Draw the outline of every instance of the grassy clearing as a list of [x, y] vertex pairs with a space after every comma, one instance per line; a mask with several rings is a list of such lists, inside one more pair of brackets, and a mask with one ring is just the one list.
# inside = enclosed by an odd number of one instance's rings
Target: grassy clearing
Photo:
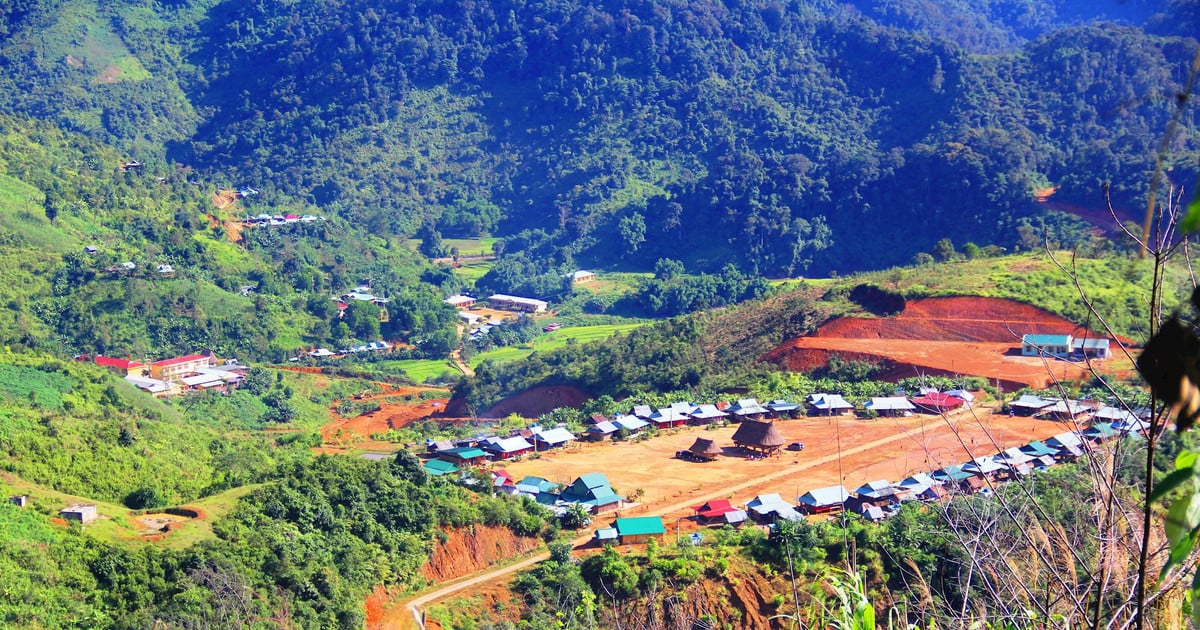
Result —
[[462, 280], [469, 283], [473, 283], [490, 271], [494, 264], [492, 261], [477, 261], [475, 262], [465, 263], [460, 266], [453, 269], [454, 273]]
[[474, 239], [442, 239], [443, 246], [448, 250], [457, 248], [460, 256], [489, 255], [493, 253], [493, 246], [498, 239], [494, 237], [482, 237]]
[[442, 360], [414, 360], [398, 360], [384, 361], [377, 364], [382, 371], [388, 373], [402, 373], [416, 383], [423, 383], [431, 380], [440, 381], [448, 372], [452, 377], [460, 374], [451, 362]]
[[157, 543], [166, 548], [180, 550], [202, 541], [216, 539], [212, 529], [212, 524], [229, 513], [236, 505], [240, 499], [262, 486], [262, 484], [252, 484], [237, 488], [187, 504], [202, 509], [205, 513], [205, 518], [188, 521], [181, 529], [172, 532]]
[[627, 323], [590, 326], [566, 327], [539, 337], [529, 344], [499, 348], [475, 355], [470, 361], [471, 367], [476, 367], [485, 360], [501, 363], [523, 359], [536, 351], [548, 351], [565, 346], [571, 343], [584, 343], [604, 339], [619, 333], [623, 333], [644, 325], [644, 323]]

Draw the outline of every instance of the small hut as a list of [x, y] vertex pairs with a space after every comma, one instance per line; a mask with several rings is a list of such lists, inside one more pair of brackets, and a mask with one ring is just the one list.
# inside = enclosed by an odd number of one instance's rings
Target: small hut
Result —
[[706, 438], [696, 438], [695, 443], [687, 450], [696, 457], [708, 461], [713, 461], [723, 453], [723, 449], [714, 442], [716, 441]]
[[759, 421], [746, 419], [739, 427], [732, 437], [736, 446], [758, 453], [768, 455], [776, 453], [785, 443], [785, 439], [774, 425], [773, 421]]

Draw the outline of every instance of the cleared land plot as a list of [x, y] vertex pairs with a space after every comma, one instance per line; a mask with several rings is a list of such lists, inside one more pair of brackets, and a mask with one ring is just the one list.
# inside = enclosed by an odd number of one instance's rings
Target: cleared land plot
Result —
[[[820, 327], [815, 335], [790, 340], [763, 356], [765, 360], [795, 371], [808, 371], [825, 365], [832, 356], [875, 364], [883, 370], [876, 378], [891, 380], [925, 375], [953, 376], [964, 375], [985, 377], [1008, 391], [1026, 386], [1045, 388], [1056, 379], [1078, 380], [1089, 377], [1086, 363], [1019, 356], [1019, 348], [1023, 334], [1071, 334], [1078, 337], [1095, 335], [1067, 320], [1030, 305], [999, 298], [927, 298], [908, 302], [903, 312], [893, 317], [845, 317], [833, 320]], [[1122, 356], [1093, 364], [1108, 373], [1127, 373], [1133, 367]]]

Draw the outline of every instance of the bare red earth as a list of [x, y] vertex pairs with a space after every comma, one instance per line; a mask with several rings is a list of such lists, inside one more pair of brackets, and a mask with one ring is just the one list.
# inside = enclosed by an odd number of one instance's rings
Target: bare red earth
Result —
[[[824, 365], [835, 355], [844, 360], [861, 361], [878, 365], [882, 370], [877, 377], [887, 381], [919, 376], [981, 376], [1008, 390], [1027, 386], [1044, 387], [1055, 379], [1078, 379], [1086, 377], [1088, 365], [1019, 356], [1020, 338], [1025, 334], [1069, 334], [1077, 336], [1098, 336], [1064, 318], [1027, 304], [998, 298], [950, 297], [911, 300], [900, 314], [886, 318], [843, 317], [825, 324], [812, 336], [793, 339], [769, 352], [762, 359], [796, 371], [809, 371]], [[1121, 363], [1116, 369], [1127, 369], [1123, 362], [1109, 361], [1108, 367]]]

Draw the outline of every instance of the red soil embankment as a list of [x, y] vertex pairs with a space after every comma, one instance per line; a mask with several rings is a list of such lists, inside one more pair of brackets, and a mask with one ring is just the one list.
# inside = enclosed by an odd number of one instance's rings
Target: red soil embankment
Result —
[[477, 525], [471, 528], [443, 530], [446, 536], [445, 542], [436, 542], [430, 560], [421, 569], [422, 576], [431, 581], [446, 582], [488, 568], [499, 562], [519, 556], [542, 545], [540, 539], [518, 536], [507, 528]]
[[814, 336], [792, 339], [763, 356], [762, 360], [796, 371], [810, 371], [825, 365], [835, 355], [844, 360], [871, 363], [881, 368], [875, 378], [890, 380], [921, 376], [982, 376], [1008, 391], [1026, 386], [1045, 387], [1055, 379], [1079, 379], [1087, 376], [1087, 364], [1052, 361], [1018, 355], [1023, 334], [1070, 334], [1076, 336], [1100, 336], [1063, 318], [1028, 304], [997, 298], [950, 297], [912, 300], [898, 316], [886, 318], [843, 317], [824, 324]]
[[820, 327], [815, 336], [845, 338], [909, 339], [939, 341], [962, 341], [1019, 343], [1023, 334], [1073, 334], [1079, 336], [1086, 334], [1086, 330], [1063, 318], [1031, 305], [998, 298], [966, 297], [911, 299], [901, 314], [888, 318], [843, 317], [831, 321]]

